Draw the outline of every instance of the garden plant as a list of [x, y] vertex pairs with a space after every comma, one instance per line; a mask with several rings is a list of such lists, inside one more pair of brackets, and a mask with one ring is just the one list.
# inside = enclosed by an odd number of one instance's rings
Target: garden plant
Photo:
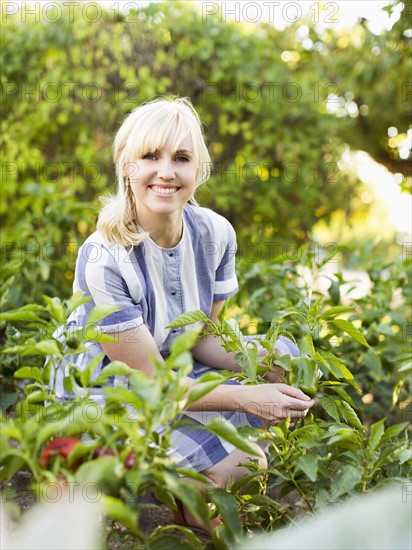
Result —
[[[113, 520], [106, 529], [109, 544], [117, 521], [126, 527], [128, 535], [143, 548], [161, 548], [171, 536], [176, 548], [202, 548], [203, 542], [188, 528], [170, 525], [157, 528], [148, 537], [139, 530], [139, 513], [148, 506], [142, 499], [150, 491], [158, 502], [175, 509], [175, 498], [184, 502], [201, 519], [220, 512], [224, 523], [214, 530], [208, 547], [231, 548], [248, 532], [270, 531], [357, 493], [373, 492], [386, 485], [407, 483], [412, 459], [407, 430], [410, 412], [409, 379], [411, 368], [410, 348], [402, 332], [408, 310], [408, 285], [401, 284], [410, 279], [411, 263], [400, 259], [387, 266], [391, 277], [374, 281], [380, 300], [374, 300], [374, 293], [342, 306], [331, 283], [328, 296], [318, 296], [297, 273], [304, 266], [314, 282], [327, 258], [317, 265], [312, 254], [302, 248], [302, 263], [240, 264], [245, 287], [240, 289], [238, 305], [227, 303], [216, 325], [201, 312], [190, 312], [176, 319], [170, 327], [187, 326], [186, 332], [176, 341], [172, 354], [163, 365], [157, 364], [153, 380], [119, 362], [113, 362], [93, 381], [94, 363], [81, 373], [73, 366], [66, 371], [65, 387], [75, 392], [76, 398], [68, 403], [60, 400], [53, 389], [53, 378], [64, 357], [84, 352], [84, 341], [114, 338], [100, 333], [98, 323], [112, 308], [95, 308], [89, 316], [86, 332], [70, 332], [64, 328], [67, 317], [85, 298], [78, 294], [65, 301], [44, 296], [44, 305], [32, 304], [2, 313], [0, 319], [8, 324], [3, 356], [11, 374], [9, 384], [19, 393], [13, 414], [3, 413], [1, 444], [1, 476], [9, 502], [19, 496], [9, 483], [17, 471], [31, 471], [30, 487], [37, 499], [46, 499], [51, 492], [82, 488], [84, 495], [102, 500], [107, 517]], [[243, 371], [236, 376], [250, 384], [266, 383], [265, 376], [273, 363], [282, 367], [285, 381], [318, 398], [318, 408], [292, 426], [287, 418], [266, 430], [249, 428], [237, 430], [214, 420], [206, 427], [251, 454], [249, 474], [223, 491], [207, 489], [211, 504], [208, 509], [194, 485], [181, 480], [179, 476], [191, 477], [206, 489], [203, 475], [177, 469], [168, 455], [170, 434], [185, 406], [234, 374], [226, 371], [202, 377], [187, 397], [181, 378], [191, 370], [191, 346], [205, 334], [213, 334], [225, 348], [236, 352]], [[102, 409], [87, 397], [88, 383], [101, 384], [114, 374], [129, 377], [130, 387], [106, 387], [107, 405]], [[273, 351], [274, 342], [280, 334], [295, 339], [303, 357], [278, 356]], [[258, 439], [267, 442], [268, 468], [264, 472], [257, 467], [250, 441]], [[241, 302], [245, 291], [251, 296], [249, 311], [255, 320], [242, 327]], [[395, 287], [403, 294], [396, 309], [388, 310]], [[268, 329], [262, 334], [244, 339], [242, 332], [250, 332], [251, 327]], [[274, 312], [269, 322], [262, 303], [271, 301]], [[269, 351], [263, 359], [257, 354], [257, 343]], [[203, 323], [203, 331], [189, 327], [194, 323]], [[56, 338], [56, 328], [63, 327], [63, 337]], [[184, 538], [176, 539], [176, 528]]]
[[[399, 188], [411, 193], [410, 158], [401, 153], [411, 115], [409, 61], [411, 0], [391, 2], [385, 9], [394, 22], [390, 30], [376, 34], [361, 20], [348, 32], [316, 25], [312, 14], [286, 26], [282, 31], [265, 21], [251, 26], [223, 20], [219, 13], [204, 17], [186, 2], [159, 3], [125, 13], [101, 8], [92, 24], [80, 6], [21, 21], [21, 14], [4, 12], [1, 91], [2, 113], [3, 188], [0, 200], [2, 273], [0, 294], [1, 396], [0, 475], [3, 503], [18, 526], [27, 503], [50, 502], [78, 490], [83, 500], [102, 504], [101, 548], [117, 548], [229, 550], [256, 536], [292, 526], [336, 504], [344, 505], [361, 494], [371, 499], [385, 489], [400, 490], [410, 484], [412, 460], [410, 442], [412, 366], [412, 259], [410, 237], [387, 230], [378, 235], [365, 229], [371, 204], [364, 186], [343, 156], [360, 148], [398, 177]], [[136, 105], [159, 94], [189, 96], [207, 125], [215, 173], [199, 193], [199, 203], [225, 215], [238, 235], [237, 265], [240, 288], [213, 324], [201, 311], [192, 311], [174, 320], [170, 326], [186, 327], [164, 364], [156, 364], [152, 379], [120, 362], [112, 362], [97, 379], [94, 374], [95, 362], [79, 373], [71, 359], [85, 351], [85, 342], [111, 340], [99, 330], [99, 322], [114, 309], [94, 308], [83, 331], [71, 332], [66, 325], [69, 315], [86, 298], [71, 294], [77, 250], [96, 223], [97, 197], [115, 181], [109, 154], [115, 127]], [[264, 429], [231, 429], [228, 424], [212, 421], [205, 427], [251, 455], [246, 476], [222, 490], [208, 488], [202, 475], [176, 468], [169, 454], [170, 435], [188, 404], [234, 376], [246, 384], [265, 384], [267, 372], [277, 364], [286, 382], [317, 398], [317, 405], [294, 425], [287, 417]], [[182, 380], [192, 368], [191, 350], [198, 338], [211, 334], [236, 355], [243, 370], [203, 376], [187, 396]], [[161, 525], [147, 533], [141, 524], [145, 511], [161, 504], [174, 511], [178, 499], [205, 525], [218, 513], [224, 521], [207, 538], [183, 526]], [[89, 396], [86, 387], [102, 385], [112, 376], [124, 376], [125, 386], [105, 387], [106, 404], [102, 409]], [[302, 357], [282, 356], [272, 349], [278, 336], [290, 337], [298, 346]], [[55, 377], [66, 358], [65, 386], [76, 398], [66, 403], [55, 391]], [[269, 459], [266, 471], [258, 468], [252, 443], [262, 441]], [[334, 237], [319, 244], [315, 229], [318, 223], [337, 228]], [[348, 269], [367, 280], [367, 288], [348, 276]], [[257, 352], [261, 346], [269, 352], [263, 359]], [[331, 14], [316, 14], [322, 21]]]

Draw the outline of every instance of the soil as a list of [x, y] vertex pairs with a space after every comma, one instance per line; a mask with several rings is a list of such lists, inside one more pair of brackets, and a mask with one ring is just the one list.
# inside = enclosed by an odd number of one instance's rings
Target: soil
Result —
[[[31, 479], [31, 472], [20, 471], [9, 481], [0, 484], [0, 490], [3, 494], [3, 499], [15, 503], [21, 509], [23, 513], [28, 510], [35, 504], [36, 500], [35, 495], [30, 491], [29, 487]], [[160, 504], [153, 498], [148, 496], [141, 502], [145, 505], [140, 513], [139, 526], [143, 533], [148, 536], [159, 526], [167, 526], [174, 523], [172, 511], [164, 505]], [[109, 550], [125, 550], [129, 548], [135, 548], [135, 541], [129, 536], [126, 528], [121, 524], [117, 522], [111, 525], [107, 546]], [[199, 539], [204, 543], [211, 539], [208, 536], [201, 533], [196, 533]], [[173, 535], [182, 539], [183, 535], [177, 530], [172, 533]], [[15, 491], [18, 496], [12, 498]]]
[[[0, 491], [2, 492], [4, 501], [11, 501], [18, 505], [23, 512], [31, 508], [35, 503], [35, 497], [29, 488], [31, 479], [31, 473], [26, 471], [20, 471], [9, 481], [0, 484]], [[159, 526], [167, 526], [173, 524], [173, 514], [171, 510], [154, 499], [151, 495], [147, 496], [139, 502], [144, 505], [140, 511], [139, 526], [142, 532], [148, 536]], [[108, 525], [106, 529], [107, 545], [108, 550], [125, 550], [129, 549], [133, 550], [136, 546], [135, 540], [129, 535], [127, 529], [121, 524], [117, 522]], [[285, 497], [281, 498], [278, 489], [272, 489], [267, 492], [273, 499], [286, 505], [293, 509], [299, 500], [299, 496], [294, 490]], [[210, 540], [209, 536], [196, 532], [196, 535], [203, 544]], [[177, 529], [172, 534], [179, 538], [185, 538]]]

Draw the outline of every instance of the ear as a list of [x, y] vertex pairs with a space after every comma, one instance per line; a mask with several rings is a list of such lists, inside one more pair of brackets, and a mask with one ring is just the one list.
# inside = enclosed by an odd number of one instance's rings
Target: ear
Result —
[[136, 174], [138, 170], [138, 167], [136, 162], [125, 162], [123, 166], [122, 174], [123, 178], [129, 177], [129, 178]]

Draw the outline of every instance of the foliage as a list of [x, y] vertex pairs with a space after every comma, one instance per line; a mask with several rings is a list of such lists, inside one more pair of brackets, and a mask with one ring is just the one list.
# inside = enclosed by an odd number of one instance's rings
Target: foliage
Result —
[[[343, 209], [349, 216], [352, 206], [347, 197], [356, 197], [359, 182], [338, 164], [344, 149], [361, 147], [392, 170], [403, 174], [405, 188], [409, 177], [395, 145], [388, 141], [387, 126], [398, 127], [398, 141], [406, 131], [404, 117], [408, 115], [409, 102], [404, 100], [407, 60], [407, 7], [390, 32], [375, 36], [365, 24], [356, 26], [350, 37], [332, 27], [322, 33], [312, 20], [302, 19], [280, 31], [265, 21], [249, 25], [226, 21], [221, 13], [205, 17], [188, 2], [157, 3], [127, 14], [102, 7], [100, 13], [89, 13], [82, 5], [64, 5], [59, 12], [41, 10], [37, 18], [20, 12], [5, 15], [2, 54], [2, 136], [4, 185], [0, 207], [3, 235], [2, 258], [21, 261], [11, 297], [13, 308], [34, 300], [40, 293], [69, 296], [77, 247], [94, 228], [97, 211], [96, 195], [113, 189], [114, 171], [111, 159], [111, 141], [125, 114], [141, 102], [160, 94], [177, 94], [191, 97], [206, 125], [216, 173], [199, 195], [202, 204], [215, 208], [233, 222], [239, 237], [240, 249], [244, 254], [250, 244], [259, 246], [261, 257], [271, 258], [287, 242], [299, 244], [310, 237], [313, 224], [320, 219], [327, 222], [334, 211]], [[333, 91], [340, 99], [369, 107], [355, 116], [330, 114], [326, 102]], [[312, 45], [309, 49], [302, 34], [306, 24]]]
[[[350, 505], [344, 504], [334, 506], [322, 512], [315, 518], [311, 518], [294, 526], [279, 530], [275, 533], [256, 537], [251, 540], [244, 541], [236, 548], [243, 550], [305, 550], [318, 548], [332, 550], [342, 550], [342, 548], [384, 548], [388, 550], [406, 550], [410, 547], [409, 510], [407, 492], [407, 485], [401, 487], [394, 487], [352, 499]], [[390, 526], [386, 519], [388, 510], [392, 510]]]
[[[344, 282], [341, 273], [332, 277], [338, 288], [331, 285], [329, 299], [307, 295], [308, 289], [297, 284], [297, 268], [312, 266], [312, 281], [322, 264], [316, 265], [312, 252], [306, 255], [306, 266], [281, 266], [264, 263], [246, 267], [254, 274], [246, 278], [238, 298], [250, 296], [249, 311], [258, 316], [259, 327], [264, 326], [262, 317], [268, 309], [261, 306], [266, 302], [275, 311], [265, 335], [256, 335], [254, 340], [269, 351], [263, 359], [258, 356], [255, 345], [243, 340], [239, 325], [233, 320], [221, 319], [221, 324], [207, 323], [207, 330], [220, 339], [225, 349], [235, 351], [243, 370], [242, 377], [252, 383], [264, 383], [264, 377], [275, 363], [285, 370], [284, 381], [317, 394], [318, 408], [292, 428], [287, 420], [263, 433], [258, 430], [239, 428], [240, 432], [264, 439], [268, 442], [269, 464], [264, 476], [252, 460], [248, 465], [251, 473], [228, 489], [236, 498], [245, 523], [252, 529], [259, 525], [269, 530], [291, 521], [297, 515], [314, 512], [357, 492], [369, 492], [396, 480], [400, 483], [409, 476], [412, 456], [406, 431], [409, 424], [411, 355], [410, 344], [401, 336], [396, 339], [394, 327], [405, 322], [410, 314], [410, 289], [405, 279], [411, 276], [411, 264], [399, 259], [387, 268], [399, 278], [385, 276], [371, 269], [371, 277], [378, 277], [379, 291], [374, 287], [372, 294], [350, 305], [341, 305], [339, 290]], [[303, 357], [292, 360], [289, 356], [278, 357], [273, 345], [281, 334], [296, 339]], [[201, 312], [192, 312], [175, 320], [172, 326], [181, 326], [201, 320]], [[394, 291], [401, 283], [405, 300], [399, 300], [398, 308], [388, 314]], [[377, 387], [371, 354], [380, 361], [382, 384]], [[387, 344], [373, 336], [382, 334], [382, 318], [386, 318], [386, 334], [392, 336]], [[390, 348], [392, 357], [396, 357], [396, 366], [384, 360]], [[353, 324], [358, 320], [362, 321], [360, 328]], [[290, 275], [295, 272], [295, 281]]]
[[[407, 132], [406, 117], [410, 112], [407, 61], [410, 2], [389, 5], [388, 12], [402, 11], [391, 30], [379, 36], [371, 32], [366, 21], [359, 21], [350, 36], [333, 28], [323, 31], [307, 19], [280, 31], [264, 21], [252, 26], [223, 21], [220, 13], [205, 19], [186, 2], [159, 3], [125, 14], [102, 8], [101, 17], [91, 22], [81, 7], [72, 6], [54, 20], [5, 15], [2, 54], [2, 146], [5, 158], [0, 213], [3, 229], [0, 331], [3, 349], [0, 384], [2, 389], [1, 480], [6, 483], [20, 469], [32, 472], [32, 490], [43, 499], [50, 484], [65, 492], [74, 484], [94, 483], [100, 491], [106, 514], [124, 524], [139, 547], [201, 548], [201, 543], [189, 529], [179, 528], [185, 540], [171, 539], [173, 526], [159, 528], [145, 541], [137, 520], [150, 487], [158, 500], [173, 509], [177, 498], [188, 504], [194, 515], [207, 521], [208, 515], [219, 513], [224, 520], [207, 548], [233, 548], [246, 530], [271, 530], [360, 492], [368, 492], [410, 476], [411, 457], [406, 426], [411, 417], [411, 264], [407, 255], [391, 260], [373, 250], [344, 250], [350, 270], [366, 270], [371, 287], [359, 298], [350, 298], [355, 284], [332, 264], [336, 243], [325, 244], [321, 253], [308, 243], [314, 222], [327, 221], [338, 209], [348, 216], [363, 203], [356, 198], [360, 183], [338, 163], [344, 150], [360, 148], [403, 178], [402, 187], [410, 190], [409, 158], [401, 157], [399, 147]], [[209, 509], [194, 486], [179, 479], [180, 473], [205, 483], [203, 476], [177, 470], [168, 453], [171, 432], [185, 407], [228, 377], [224, 372], [202, 378], [187, 397], [181, 379], [191, 369], [190, 349], [197, 334], [188, 330], [164, 365], [156, 364], [153, 381], [121, 363], [112, 363], [103, 374], [129, 376], [130, 387], [105, 387], [106, 405], [100, 409], [88, 396], [87, 386], [102, 382], [93, 379], [94, 362], [82, 373], [71, 363], [65, 375], [65, 388], [76, 393], [73, 402], [60, 402], [52, 386], [63, 359], [84, 352], [84, 341], [107, 339], [96, 329], [72, 334], [64, 328], [68, 315], [83, 300], [80, 295], [69, 297], [78, 246], [93, 229], [97, 212], [96, 195], [113, 189], [114, 175], [110, 151], [112, 138], [124, 117], [136, 105], [159, 94], [189, 96], [205, 122], [216, 167], [211, 182], [199, 191], [200, 204], [214, 208], [232, 221], [239, 238], [239, 294], [214, 323], [195, 311], [174, 322], [186, 325], [198, 320], [230, 350], [235, 351], [243, 369], [239, 377], [251, 385], [265, 383], [265, 373], [275, 363], [283, 367], [286, 381], [318, 396], [316, 410], [292, 427], [287, 420], [267, 431], [235, 430], [214, 423], [208, 427], [242, 449], [250, 449], [250, 439], [266, 439], [269, 453], [268, 471], [260, 471], [252, 458], [247, 476], [224, 491], [211, 491]], [[279, 357], [272, 347], [281, 334], [296, 340], [303, 358]], [[89, 320], [93, 327], [109, 311], [96, 309]], [[390, 125], [398, 130], [394, 139], [387, 136]], [[263, 360], [257, 353], [261, 346], [269, 352]], [[255, 337], [245, 344], [242, 334]]]
[[[62, 493], [77, 487], [84, 493], [91, 485], [103, 503], [105, 513], [125, 525], [139, 543], [156, 549], [156, 541], [168, 532], [175, 530], [172, 526], [157, 529], [146, 542], [138, 524], [139, 512], [145, 506], [138, 501], [150, 488], [157, 500], [175, 509], [175, 498], [182, 501], [196, 518], [207, 524], [208, 510], [199, 492], [194, 486], [179, 479], [179, 474], [205, 483], [205, 478], [195, 472], [177, 469], [169, 453], [171, 431], [182, 422], [180, 414], [190, 396], [181, 380], [191, 369], [191, 356], [187, 351], [195, 342], [199, 331], [188, 331], [175, 341], [169, 358], [163, 364], [156, 363], [156, 375], [152, 379], [120, 362], [111, 362], [100, 376], [93, 378], [96, 361], [91, 362], [85, 371], [79, 372], [71, 358], [84, 351], [84, 334], [68, 332], [64, 325], [71, 311], [84, 301], [81, 293], [62, 303], [45, 297], [45, 306], [32, 305], [2, 314], [1, 320], [34, 322], [38, 328], [35, 337], [26, 335], [24, 343], [4, 348], [3, 353], [22, 357], [26, 364], [14, 372], [15, 378], [27, 380], [24, 390], [25, 396], [17, 405], [15, 415], [3, 418], [0, 443], [1, 453], [0, 481], [10, 480], [15, 473], [23, 469], [31, 471], [33, 478], [32, 486], [39, 499], [44, 499], [50, 486], [57, 487]], [[106, 403], [102, 409], [90, 396], [87, 388], [106, 383], [109, 376], [128, 376], [129, 385], [104, 388]], [[87, 341], [99, 341], [111, 339], [91, 326], [110, 312], [108, 308], [95, 308], [88, 317]], [[66, 364], [65, 389], [70, 393], [74, 392], [74, 399], [67, 401], [61, 400], [55, 390], [55, 374], [64, 359]], [[222, 373], [199, 380], [197, 396], [207, 392], [226, 378]], [[191, 531], [181, 527], [181, 531], [195, 548], [200, 544]], [[237, 441], [250, 450], [247, 440], [235, 434]], [[56, 324], [63, 324], [63, 332], [57, 339]], [[47, 359], [42, 367], [37, 366], [36, 356]]]
[[[240, 267], [247, 276], [238, 296], [240, 305], [249, 293], [248, 309], [262, 328], [269, 323], [265, 332], [244, 341], [240, 322], [230, 315], [232, 306], [226, 303], [216, 324], [200, 312], [189, 312], [174, 320], [170, 327], [204, 323], [206, 334], [214, 334], [226, 349], [235, 352], [243, 370], [237, 377], [249, 384], [265, 384], [267, 373], [275, 364], [283, 368], [285, 381], [316, 393], [317, 407], [292, 427], [288, 418], [267, 430], [248, 428], [233, 429], [215, 421], [207, 428], [250, 454], [249, 473], [236, 483], [231, 482], [225, 491], [209, 491], [211, 509], [206, 508], [198, 490], [178, 477], [181, 473], [205, 485], [206, 479], [198, 473], [177, 469], [169, 455], [170, 434], [185, 407], [234, 374], [223, 371], [203, 376], [188, 395], [181, 379], [191, 368], [190, 349], [200, 334], [188, 329], [176, 342], [165, 364], [155, 364], [155, 377], [151, 380], [120, 362], [111, 362], [97, 379], [93, 379], [94, 361], [81, 373], [71, 361], [65, 375], [65, 388], [75, 393], [73, 401], [61, 402], [53, 389], [54, 371], [60, 368], [63, 359], [84, 352], [84, 339], [97, 341], [110, 338], [97, 330], [99, 320], [110, 312], [112, 308], [95, 308], [90, 314], [87, 334], [68, 332], [64, 325], [69, 314], [84, 299], [80, 294], [62, 302], [44, 296], [44, 305], [33, 304], [1, 313], [0, 321], [13, 325], [26, 321], [26, 331], [21, 331], [18, 342], [13, 334], [2, 353], [13, 360], [15, 380], [25, 381], [15, 414], [3, 417], [1, 443], [1, 480], [8, 481], [20, 469], [32, 471], [32, 487], [40, 499], [52, 483], [63, 491], [75, 484], [98, 487], [106, 515], [126, 526], [136, 545], [155, 548], [169, 540], [174, 526], [157, 528], [145, 542], [137, 521], [144, 505], [140, 500], [150, 488], [158, 500], [173, 509], [176, 498], [188, 505], [195, 516], [205, 519], [212, 513], [220, 513], [224, 522], [211, 533], [214, 548], [231, 548], [241, 542], [245, 528], [253, 532], [270, 531], [359, 493], [370, 493], [392, 483], [402, 484], [410, 473], [412, 458], [407, 432], [410, 383], [410, 347], [393, 329], [410, 315], [409, 296], [410, 262], [397, 260], [387, 267], [390, 278], [370, 268], [369, 274], [375, 284], [373, 292], [358, 300], [342, 305], [343, 274], [328, 275], [333, 281], [327, 296], [317, 297], [315, 291], [307, 293], [322, 266], [314, 261], [313, 253], [307, 250], [301, 252], [302, 265], [258, 264]], [[112, 375], [129, 376], [129, 387], [105, 387], [106, 405], [101, 409], [88, 395], [87, 387], [103, 383]], [[280, 335], [296, 340], [303, 357], [279, 356], [274, 345]], [[261, 470], [253, 457], [250, 440], [267, 442], [268, 470]], [[201, 543], [191, 530], [181, 527], [181, 532], [193, 548], [201, 548]], [[370, 353], [381, 359], [380, 384], [376, 386], [377, 372]], [[268, 322], [262, 303], [270, 301], [275, 313]], [[383, 324], [391, 328], [388, 342], [373, 336], [382, 336]], [[400, 288], [403, 296], [393, 308], [393, 293]], [[306, 287], [298, 277], [306, 269]], [[268, 353], [262, 358], [257, 348], [266, 348]], [[372, 392], [373, 401], [363, 399]], [[57, 339], [56, 327], [62, 331]]]
[[[358, 280], [346, 281], [346, 270], [338, 271], [336, 257], [327, 256], [322, 259], [314, 250], [306, 246], [298, 251], [299, 263], [288, 262], [276, 263], [242, 261], [239, 265], [239, 279], [242, 283], [236, 299], [241, 311], [248, 311], [246, 324], [241, 318], [241, 328], [252, 333], [267, 332], [273, 318], [273, 310], [280, 325], [280, 332], [296, 339], [301, 349], [308, 350], [305, 341], [309, 334], [318, 353], [333, 354], [343, 358], [347, 367], [353, 374], [362, 392], [358, 393], [352, 387], [347, 390], [356, 404], [363, 424], [369, 425], [387, 416], [391, 422], [410, 420], [410, 402], [409, 398], [411, 369], [411, 330], [412, 298], [411, 294], [412, 266], [410, 258], [404, 254], [391, 260], [375, 253], [373, 249], [368, 250], [368, 260], [358, 257], [356, 250], [352, 250], [350, 267], [362, 276], [366, 274], [369, 285], [360, 298], [350, 298], [353, 291], [358, 289]], [[318, 308], [322, 295], [324, 307], [328, 306], [330, 313]], [[310, 307], [306, 304], [308, 297], [315, 301]], [[333, 319], [338, 314], [343, 314], [346, 319]], [[368, 347], [363, 346], [366, 340]]]

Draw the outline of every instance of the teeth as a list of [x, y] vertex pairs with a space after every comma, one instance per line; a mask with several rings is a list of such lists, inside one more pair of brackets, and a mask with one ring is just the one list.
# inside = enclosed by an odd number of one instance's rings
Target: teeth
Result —
[[171, 188], [165, 188], [156, 186], [152, 186], [153, 191], [154, 191], [157, 193], [164, 195], [170, 195], [174, 193], [179, 189], [175, 187]]

